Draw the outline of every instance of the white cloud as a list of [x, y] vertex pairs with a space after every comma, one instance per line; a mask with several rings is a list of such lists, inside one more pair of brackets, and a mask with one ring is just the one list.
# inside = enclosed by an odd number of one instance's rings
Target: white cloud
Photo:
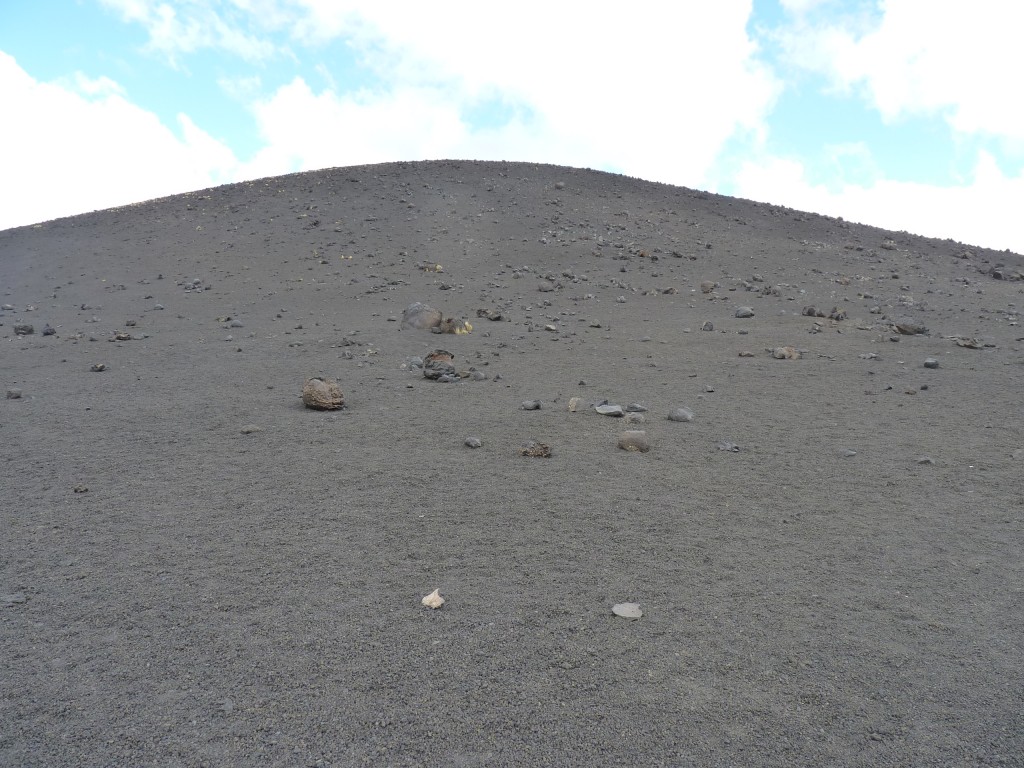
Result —
[[[954, 131], [1024, 141], [1024, 101], [1017, 96], [1024, 91], [1024, 67], [1020, 66], [1018, 51], [1022, 16], [1018, 4], [1001, 0], [974, 0], [970, 3], [927, 0], [880, 0], [877, 16], [871, 20], [850, 16], [837, 20], [830, 14], [805, 16], [798, 14], [792, 25], [782, 30], [779, 36], [791, 62], [826, 76], [834, 87], [844, 91], [859, 90], [887, 121], [914, 115], [943, 115]], [[791, 0], [790, 5], [803, 5], [797, 0]]]
[[11, 192], [0, 211], [0, 229], [219, 184], [231, 179], [238, 167], [232, 151], [195, 126], [186, 115], [178, 115], [180, 137], [161, 123], [157, 117], [126, 100], [118, 83], [104, 78], [93, 80], [81, 75], [58, 83], [40, 83], [21, 69], [12, 57], [0, 51], [0, 102], [11, 107], [0, 124], [0, 146], [4, 147], [4, 183]]
[[972, 178], [963, 185], [946, 187], [878, 178], [867, 184], [826, 185], [810, 183], [804, 163], [792, 158], [769, 157], [743, 164], [736, 176], [731, 193], [745, 198], [841, 217], [847, 220], [935, 237], [955, 239], [967, 243], [1024, 253], [1024, 232], [1020, 227], [1020, 201], [1024, 199], [1024, 173], [1014, 176], [1002, 173], [991, 154], [981, 150], [978, 154]]
[[237, 10], [232, 4], [206, 2], [202, 0], [186, 0], [177, 3], [154, 0], [101, 0], [102, 4], [119, 13], [124, 21], [141, 24], [149, 35], [147, 49], [166, 56], [171, 63], [177, 65], [179, 54], [190, 54], [202, 49], [216, 49], [230, 53], [250, 62], [258, 62], [270, 58], [276, 51], [275, 45], [263, 37], [242, 31], [250, 20], [251, 11], [244, 2]]
[[[293, 144], [308, 143], [313, 116], [330, 122], [318, 131], [340, 136], [358, 133], [356, 117], [378, 127], [367, 139], [385, 157], [411, 159], [442, 156], [508, 158], [532, 151], [532, 159], [612, 168], [650, 179], [699, 185], [726, 141], [740, 133], [758, 134], [779, 86], [756, 57], [757, 49], [744, 30], [751, 9], [749, 0], [702, 4], [654, 4], [626, 13], [621, 6], [595, 5], [582, 14], [577, 6], [557, 3], [500, 5], [465, 2], [438, 4], [408, 3], [398, 13], [391, 5], [343, 3], [325, 0], [299, 0], [291, 6], [300, 12], [291, 31], [296, 39], [315, 45], [343, 35], [388, 86], [379, 93], [350, 95], [326, 91], [317, 96], [290, 85], [256, 110], [272, 154], [310, 156], [310, 150]], [[490, 98], [518, 106], [521, 117], [498, 129], [475, 130], [461, 115]], [[284, 104], [297, 111], [288, 117], [277, 116]], [[336, 146], [331, 157], [345, 154]]]

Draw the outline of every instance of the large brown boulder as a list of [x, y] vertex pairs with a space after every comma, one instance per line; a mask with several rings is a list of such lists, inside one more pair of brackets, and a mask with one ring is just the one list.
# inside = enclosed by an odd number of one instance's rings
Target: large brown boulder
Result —
[[302, 397], [304, 405], [309, 408], [319, 410], [336, 410], [344, 407], [344, 396], [337, 381], [318, 377], [308, 378], [303, 388]]

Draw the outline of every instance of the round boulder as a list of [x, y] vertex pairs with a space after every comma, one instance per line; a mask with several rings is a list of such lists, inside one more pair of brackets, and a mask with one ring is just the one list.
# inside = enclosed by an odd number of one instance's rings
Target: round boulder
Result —
[[306, 407], [317, 410], [336, 410], [344, 407], [344, 396], [337, 381], [319, 377], [312, 377], [307, 380], [303, 388], [302, 395], [303, 402]]

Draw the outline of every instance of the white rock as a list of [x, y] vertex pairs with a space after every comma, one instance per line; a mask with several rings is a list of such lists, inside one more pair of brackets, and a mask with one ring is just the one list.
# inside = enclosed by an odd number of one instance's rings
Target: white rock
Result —
[[639, 604], [635, 603], [621, 603], [613, 605], [612, 610], [614, 614], [622, 618], [633, 619], [637, 619], [641, 618], [643, 614]]
[[423, 597], [421, 601], [423, 605], [432, 609], [438, 609], [445, 603], [445, 599], [440, 596], [439, 589], [436, 589], [428, 595]]

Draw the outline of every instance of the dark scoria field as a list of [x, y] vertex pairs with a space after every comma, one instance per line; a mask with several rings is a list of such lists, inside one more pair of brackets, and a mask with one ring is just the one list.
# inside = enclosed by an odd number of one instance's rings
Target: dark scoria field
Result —
[[[515, 163], [443, 161], [343, 168], [254, 181], [0, 232], [0, 577], [0, 764], [12, 766], [1024, 766], [1024, 327], [1023, 257], [589, 170]], [[468, 335], [402, 327], [403, 310], [417, 301], [473, 326]], [[310, 376], [336, 379], [345, 397], [343, 410], [309, 410], [299, 396]], [[435, 348], [453, 353], [454, 381], [427, 379], [420, 361]], [[641, 431], [647, 452], [617, 447], [624, 431]], [[615, 615], [619, 603], [637, 603], [640, 619]], [[446, 602], [435, 610], [420, 603], [435, 588]], [[550, 457], [521, 454], [531, 442], [549, 447]], [[622, 406], [625, 417], [598, 413], [599, 404]]]

